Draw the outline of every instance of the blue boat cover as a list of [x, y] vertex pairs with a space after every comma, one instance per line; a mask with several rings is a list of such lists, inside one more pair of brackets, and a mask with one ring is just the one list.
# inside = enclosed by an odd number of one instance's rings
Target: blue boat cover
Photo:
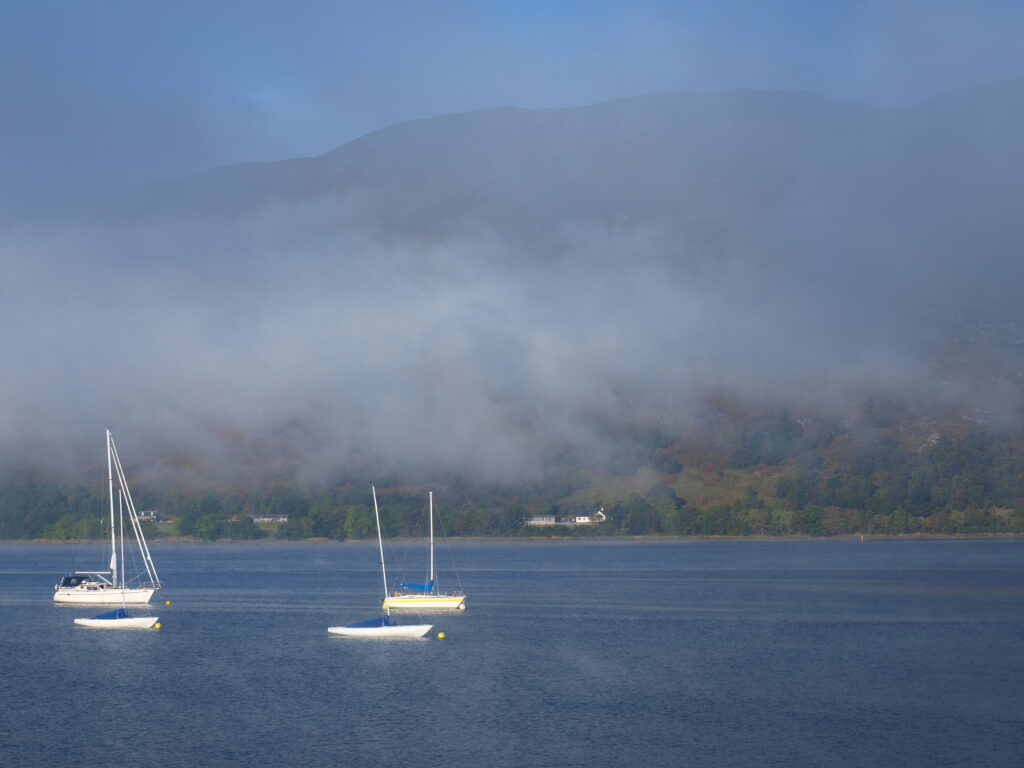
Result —
[[120, 608], [92, 617], [95, 619], [108, 620], [126, 618], [131, 618], [131, 617], [124, 608]]
[[419, 590], [427, 593], [432, 592], [435, 581], [431, 579], [427, 584], [423, 585], [415, 584], [400, 584], [403, 588]]
[[364, 621], [348, 625], [349, 628], [367, 628], [392, 626], [395, 624], [390, 617], [386, 615], [377, 618]]

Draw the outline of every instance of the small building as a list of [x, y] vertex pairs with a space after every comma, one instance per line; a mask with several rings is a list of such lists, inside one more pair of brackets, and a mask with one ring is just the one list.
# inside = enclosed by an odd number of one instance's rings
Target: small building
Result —
[[607, 518], [602, 508], [594, 512], [579, 512], [574, 515], [573, 522], [578, 525], [587, 525], [602, 522], [604, 522]]
[[564, 524], [557, 515], [538, 515], [527, 518], [526, 525], [555, 525]]
[[287, 515], [263, 515], [261, 516], [253, 516], [252, 518], [254, 523], [286, 523], [289, 518]]

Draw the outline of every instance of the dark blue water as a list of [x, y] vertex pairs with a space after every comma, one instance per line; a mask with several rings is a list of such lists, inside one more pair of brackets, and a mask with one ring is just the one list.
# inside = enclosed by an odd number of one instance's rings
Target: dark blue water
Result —
[[[112, 632], [77, 628], [71, 619], [97, 610], [52, 605], [52, 584], [79, 556], [75, 545], [3, 544], [0, 553], [0, 764], [16, 766], [410, 766], [690, 766], [1022, 766], [1024, 755], [1024, 541], [882, 541], [454, 542], [449, 546], [470, 600], [466, 613], [432, 618], [447, 639], [369, 641], [328, 636], [326, 627], [372, 617], [380, 589], [372, 544], [155, 544], [152, 550], [166, 587], [152, 607], [165, 623], [161, 632]], [[422, 558], [422, 544], [394, 548], [400, 560]]]

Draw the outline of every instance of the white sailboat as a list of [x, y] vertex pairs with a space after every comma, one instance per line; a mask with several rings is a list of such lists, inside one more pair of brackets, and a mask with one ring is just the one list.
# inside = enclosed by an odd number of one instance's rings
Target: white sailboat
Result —
[[[161, 586], [128, 486], [111, 431], [106, 429], [107, 447], [108, 481], [111, 533], [111, 552], [108, 571], [77, 571], [66, 574], [55, 587], [54, 601], [61, 603], [116, 604], [146, 604]], [[126, 576], [124, 549], [125, 508], [145, 570], [129, 582]], [[118, 479], [119, 514], [115, 515], [114, 492], [114, 477], [115, 471]], [[120, 529], [120, 553], [118, 549], [118, 533]]]
[[401, 584], [401, 588], [386, 596], [383, 602], [384, 608], [414, 610], [466, 610], [466, 596], [463, 592], [441, 593], [438, 588], [435, 569], [433, 495], [431, 490], [428, 494], [429, 500], [429, 573], [426, 584]]
[[[385, 605], [385, 615], [376, 618], [345, 626], [328, 627], [328, 632], [335, 635], [351, 637], [404, 638], [421, 638], [431, 630], [433, 625], [428, 624], [412, 625], [398, 625], [391, 619], [389, 611]], [[371, 486], [377, 529], [380, 559], [385, 595], [387, 597], [387, 578], [382, 539], [379, 511], [374, 487]]]

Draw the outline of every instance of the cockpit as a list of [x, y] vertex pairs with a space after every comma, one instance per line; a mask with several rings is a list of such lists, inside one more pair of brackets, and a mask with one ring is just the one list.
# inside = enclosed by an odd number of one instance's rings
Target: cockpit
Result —
[[63, 577], [59, 585], [60, 588], [71, 588], [83, 586], [90, 586], [94, 584], [101, 587], [101, 583], [91, 575], [87, 574], [76, 574], [74, 575], [68, 575]]

